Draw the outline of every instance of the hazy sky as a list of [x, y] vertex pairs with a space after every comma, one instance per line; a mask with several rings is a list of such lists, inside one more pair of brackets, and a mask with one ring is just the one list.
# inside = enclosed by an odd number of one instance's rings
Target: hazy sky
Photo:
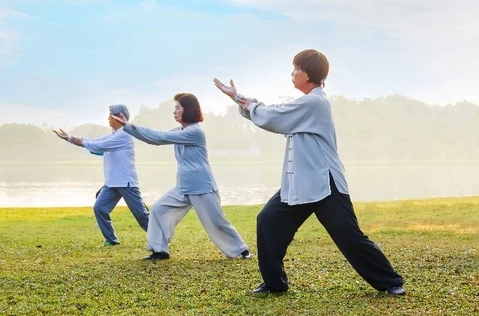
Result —
[[324, 52], [329, 58], [331, 67], [326, 90], [331, 95], [341, 94], [350, 98], [377, 97], [398, 93], [433, 104], [453, 103], [465, 99], [479, 104], [479, 3], [475, 0], [297, 0], [293, 1], [277, 0], [166, 0], [127, 1], [99, 0], [0, 0], [0, 123], [10, 122], [46, 124], [53, 126], [71, 126], [87, 122], [105, 123], [107, 105], [125, 102], [135, 115], [141, 105], [153, 107], [178, 92], [187, 91], [197, 95], [206, 111], [221, 112], [230, 102], [212, 84], [213, 76], [226, 80], [233, 77], [240, 92], [272, 103], [283, 95], [298, 96], [291, 84], [292, 57], [304, 48], [315, 48]]

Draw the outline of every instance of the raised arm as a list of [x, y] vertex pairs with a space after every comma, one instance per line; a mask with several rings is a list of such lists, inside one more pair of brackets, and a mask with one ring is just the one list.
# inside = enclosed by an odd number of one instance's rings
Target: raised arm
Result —
[[181, 144], [186, 145], [196, 145], [200, 139], [200, 134], [198, 129], [191, 125], [190, 125], [183, 129], [178, 128], [168, 131], [161, 131], [135, 125], [128, 122], [122, 114], [118, 116], [110, 116], [124, 126], [123, 128], [125, 132], [140, 140], [153, 145]]
[[136, 138], [149, 144], [156, 145], [178, 144], [189, 145], [193, 145], [198, 143], [198, 131], [194, 128], [176, 129], [169, 131], [160, 131], [151, 129], [146, 127], [136, 126], [132, 124], [128, 123], [124, 126], [124, 131]]
[[271, 132], [282, 134], [290, 134], [303, 132], [314, 133], [318, 132], [318, 125], [321, 124], [321, 116], [327, 118], [327, 114], [321, 115], [321, 111], [328, 108], [320, 105], [320, 101], [313, 96], [305, 95], [291, 102], [267, 106], [263, 103], [245, 102], [241, 105], [242, 109], [247, 108], [252, 121], [257, 126]]
[[83, 140], [83, 146], [91, 152], [94, 153], [105, 152], [109, 152], [124, 149], [130, 148], [133, 144], [131, 140], [128, 135], [121, 130], [117, 130], [114, 134], [108, 134], [107, 137], [103, 137], [93, 140]]

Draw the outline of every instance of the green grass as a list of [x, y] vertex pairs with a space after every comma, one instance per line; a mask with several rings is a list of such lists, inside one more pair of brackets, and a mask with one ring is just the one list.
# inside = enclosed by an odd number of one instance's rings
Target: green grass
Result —
[[[390, 297], [373, 289], [358, 276], [344, 259], [313, 215], [301, 228], [289, 248], [285, 263], [291, 286], [289, 293], [282, 296], [269, 295], [257, 297], [246, 294], [261, 282], [256, 260], [226, 259], [209, 240], [194, 212], [190, 212], [178, 227], [171, 248], [172, 259], [155, 263], [140, 261], [142, 257], [148, 254], [145, 250], [146, 235], [138, 226], [126, 208], [118, 208], [112, 214], [117, 232], [122, 242], [120, 246], [105, 248], [98, 247], [103, 241], [91, 210], [87, 208], [56, 208], [0, 209], [0, 315], [468, 315], [479, 315], [479, 198], [459, 198], [377, 203], [357, 203], [355, 207], [363, 231], [382, 248], [396, 269], [405, 277], [408, 294], [404, 297]], [[225, 206], [225, 213], [255, 253], [255, 218], [261, 206]]]

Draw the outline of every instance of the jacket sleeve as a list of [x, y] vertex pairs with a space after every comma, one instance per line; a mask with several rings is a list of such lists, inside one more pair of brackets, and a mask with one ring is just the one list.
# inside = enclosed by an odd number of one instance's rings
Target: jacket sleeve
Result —
[[251, 117], [249, 111], [244, 109], [240, 107], [238, 107], [238, 111], [240, 114], [241, 115], [245, 118], [249, 120], [251, 120]]
[[119, 130], [116, 133], [108, 135], [110, 137], [104, 138], [104, 137], [94, 140], [83, 140], [83, 146], [91, 152], [93, 153], [108, 152], [129, 148], [132, 144], [132, 142], [129, 138], [128, 134], [124, 133], [125, 132]]
[[281, 134], [289, 134], [298, 132], [300, 127], [310, 118], [312, 107], [307, 96], [303, 96], [291, 102], [279, 104], [271, 105], [268, 106], [261, 102], [257, 103], [252, 103], [249, 107], [249, 114], [253, 123], [257, 126], [268, 131]]
[[145, 127], [137, 126], [127, 123], [124, 128], [125, 132], [140, 140], [149, 144], [156, 145], [178, 144], [189, 145], [195, 145], [198, 141], [198, 131], [193, 128], [178, 129], [174, 129], [170, 131], [163, 131], [155, 130]]

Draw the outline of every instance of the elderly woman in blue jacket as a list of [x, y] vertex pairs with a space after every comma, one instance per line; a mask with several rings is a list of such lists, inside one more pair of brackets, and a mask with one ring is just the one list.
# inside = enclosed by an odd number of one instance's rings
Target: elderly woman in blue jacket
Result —
[[205, 134], [199, 123], [203, 121], [201, 109], [198, 99], [192, 94], [186, 93], [180, 93], [173, 98], [176, 102], [173, 114], [175, 119], [181, 126], [168, 131], [159, 131], [130, 124], [121, 116], [113, 118], [123, 125], [125, 132], [149, 144], [156, 145], [164, 145], [173, 144], [177, 165], [177, 185], [166, 193], [152, 206], [147, 236], [148, 236], [147, 248], [153, 253], [144, 259], [148, 260], [163, 259], [169, 259], [169, 244], [173, 237], [175, 227], [188, 212], [193, 207], [213, 243], [229, 258], [240, 257], [249, 258], [250, 254], [247, 246], [240, 235], [226, 218], [222, 210], [217, 186], [208, 161], [208, 157]]
[[288, 291], [288, 282], [283, 263], [287, 248], [299, 228], [310, 215], [314, 213], [353, 268], [372, 286], [379, 291], [386, 291], [392, 295], [405, 295], [402, 277], [394, 270], [384, 254], [360, 229], [353, 209], [343, 168], [337, 152], [336, 135], [329, 102], [323, 89], [325, 80], [329, 71], [329, 64], [325, 55], [312, 49], [299, 52], [293, 60], [292, 80], [295, 88], [305, 94], [292, 102], [268, 106], [252, 98], [247, 98], [238, 94], [232, 80], [229, 86], [214, 78], [214, 83], [221, 91], [231, 97], [239, 106], [240, 114], [265, 131], [286, 135], [286, 147], [284, 157], [281, 188], [266, 204], [257, 217], [257, 241], [259, 266], [264, 282], [252, 293], [283, 292]]

